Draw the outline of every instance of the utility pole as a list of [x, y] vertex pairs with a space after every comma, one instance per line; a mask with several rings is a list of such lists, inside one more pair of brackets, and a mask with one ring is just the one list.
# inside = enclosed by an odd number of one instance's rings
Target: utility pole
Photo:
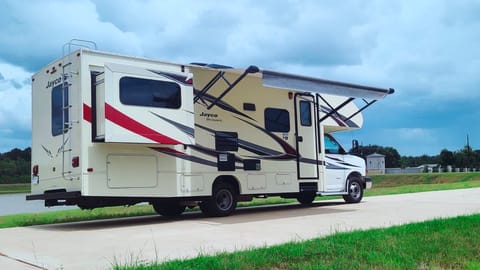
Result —
[[471, 168], [472, 167], [471, 156], [471, 150], [469, 140], [469, 135], [467, 132], [467, 138], [466, 136], [467, 142], [466, 146], [467, 148], [467, 154], [466, 152], [467, 156], [467, 164], [468, 168]]

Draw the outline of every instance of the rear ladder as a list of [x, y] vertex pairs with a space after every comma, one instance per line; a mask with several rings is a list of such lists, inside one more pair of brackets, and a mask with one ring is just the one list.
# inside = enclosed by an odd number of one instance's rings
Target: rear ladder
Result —
[[72, 84], [71, 79], [74, 75], [78, 75], [78, 72], [71, 71], [72, 62], [71, 59], [72, 55], [71, 54], [73, 47], [82, 47], [94, 49], [97, 49], [95, 42], [77, 39], [73, 39], [63, 45], [63, 57], [64, 55], [62, 66], [62, 121], [63, 125], [62, 134], [62, 145], [61, 149], [62, 155], [62, 177], [66, 180], [73, 180], [72, 174], [73, 172], [72, 147], [71, 130], [73, 129], [75, 124], [80, 124], [79, 120], [72, 120], [71, 117], [72, 116], [71, 111], [72, 106], [70, 101], [72, 98], [69, 92], [70, 87]]

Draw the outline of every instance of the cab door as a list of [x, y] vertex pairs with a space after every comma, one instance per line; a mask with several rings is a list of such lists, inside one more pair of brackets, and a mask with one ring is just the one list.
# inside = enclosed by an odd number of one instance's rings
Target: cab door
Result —
[[298, 179], [319, 179], [318, 156], [318, 141], [316, 112], [316, 105], [314, 96], [309, 94], [296, 94], [294, 99], [295, 101], [295, 131], [297, 154], [297, 171]]
[[340, 191], [344, 191], [345, 187], [346, 168], [344, 163], [345, 151], [341, 146], [333, 137], [326, 133], [324, 136], [325, 151], [326, 171], [326, 191], [335, 192]]

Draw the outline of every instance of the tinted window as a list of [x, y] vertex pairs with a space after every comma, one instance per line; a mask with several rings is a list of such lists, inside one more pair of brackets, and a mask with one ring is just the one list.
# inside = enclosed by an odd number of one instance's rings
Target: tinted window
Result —
[[310, 102], [306, 101], [300, 101], [299, 106], [300, 104], [300, 121], [302, 126], [310, 126], [312, 125], [311, 112], [311, 106]]
[[[52, 135], [55, 136], [62, 134], [65, 123], [69, 121], [69, 117], [68, 110], [63, 110], [63, 106], [68, 106], [68, 87], [62, 88], [62, 85], [56, 85], [52, 90], [51, 108], [52, 116], [51, 114], [52, 120]], [[64, 97], [64, 101], [62, 104], [62, 90], [64, 90], [63, 99]]]
[[145, 106], [152, 107], [169, 108], [176, 109], [181, 107], [181, 94], [180, 87], [177, 83], [161, 81], [129, 77], [124, 77], [120, 79], [120, 100], [123, 104], [128, 105]]
[[290, 122], [289, 113], [287, 110], [281, 109], [272, 108], [269, 108], [265, 109], [265, 127], [268, 131], [279, 132], [289, 132], [290, 130]]

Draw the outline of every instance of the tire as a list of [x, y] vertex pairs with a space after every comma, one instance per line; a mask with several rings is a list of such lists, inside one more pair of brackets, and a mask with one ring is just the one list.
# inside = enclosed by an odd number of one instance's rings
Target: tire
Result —
[[180, 203], [176, 201], [158, 201], [160, 202], [156, 202], [152, 203], [154, 210], [160, 215], [167, 217], [172, 217], [180, 215], [185, 211], [186, 207], [187, 206], [181, 205], [180, 204]]
[[297, 197], [297, 201], [303, 205], [311, 205], [314, 200], [316, 196], [316, 194], [312, 192], [302, 192], [304, 193], [300, 193]]
[[212, 196], [203, 202], [199, 205], [202, 212], [206, 215], [212, 217], [221, 217], [230, 215], [236, 209], [237, 201], [235, 189], [231, 185], [224, 183], [220, 183], [215, 185]]
[[343, 196], [345, 202], [350, 203], [358, 203], [362, 200], [364, 191], [363, 186], [359, 179], [356, 177], [350, 177], [348, 181], [347, 190], [348, 194]]

